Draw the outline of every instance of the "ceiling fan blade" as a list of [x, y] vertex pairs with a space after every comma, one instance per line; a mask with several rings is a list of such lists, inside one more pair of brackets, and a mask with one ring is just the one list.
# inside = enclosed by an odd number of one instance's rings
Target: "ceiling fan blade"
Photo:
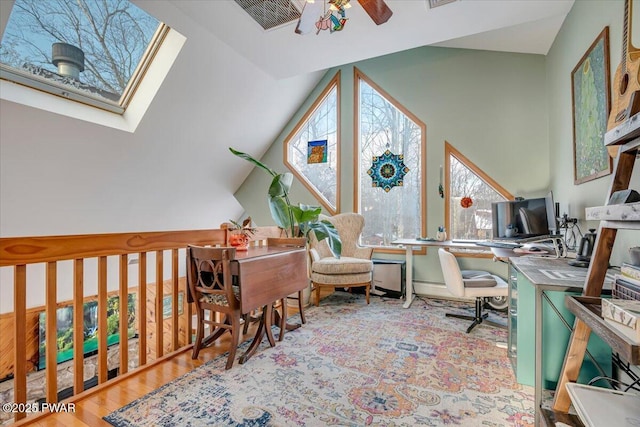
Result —
[[357, 0], [363, 8], [371, 18], [377, 25], [381, 25], [389, 20], [393, 13], [384, 0]]

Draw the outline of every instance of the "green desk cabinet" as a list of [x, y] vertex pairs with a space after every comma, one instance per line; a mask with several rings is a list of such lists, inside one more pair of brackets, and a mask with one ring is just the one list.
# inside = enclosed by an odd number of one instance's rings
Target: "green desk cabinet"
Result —
[[[552, 278], [546, 283], [540, 282], [535, 284], [517, 267], [510, 261], [509, 268], [509, 328], [508, 351], [518, 383], [531, 386], [535, 386], [535, 363], [536, 351], [541, 351], [542, 363], [542, 383], [544, 389], [555, 389], [562, 367], [570, 338], [570, 330], [573, 326], [575, 317], [565, 306], [565, 295], [580, 295], [582, 286], [579, 282], [572, 286], [565, 283], [556, 283]], [[586, 354], [578, 382], [587, 383], [596, 376], [603, 375], [611, 376], [612, 367], [611, 348], [595, 334], [591, 334], [587, 350], [597, 362], [603, 372], [599, 370]], [[536, 286], [540, 286], [542, 306], [543, 326], [541, 333], [542, 349], [536, 348], [535, 320], [536, 304]], [[553, 268], [564, 268], [567, 263], [564, 259], [564, 264], [554, 264]]]

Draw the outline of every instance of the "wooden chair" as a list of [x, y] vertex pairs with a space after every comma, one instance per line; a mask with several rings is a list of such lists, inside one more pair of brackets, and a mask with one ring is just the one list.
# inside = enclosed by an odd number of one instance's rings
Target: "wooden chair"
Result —
[[[306, 247], [306, 238], [277, 238], [269, 237], [267, 240], [267, 246], [296, 247]], [[287, 298], [297, 299], [299, 311], [302, 323], [305, 324], [306, 320], [304, 313], [303, 291], [298, 291], [297, 297], [290, 296]], [[280, 320], [280, 328], [281, 332], [278, 340], [282, 340], [284, 329], [286, 325], [287, 310], [286, 298], [281, 301], [282, 307], [282, 317]]]
[[340, 258], [335, 258], [331, 252], [325, 240], [318, 242], [314, 235], [310, 240], [310, 277], [312, 285], [315, 290], [316, 298], [315, 305], [319, 306], [320, 296], [320, 288], [324, 286], [338, 288], [365, 287], [366, 303], [369, 304], [370, 290], [372, 280], [373, 264], [371, 260], [373, 248], [359, 246], [358, 241], [364, 227], [364, 217], [356, 213], [343, 213], [330, 217], [320, 216], [331, 222], [338, 231], [342, 244], [342, 254]]
[[[240, 336], [241, 324], [241, 311], [238, 286], [233, 286], [230, 263], [235, 257], [235, 249], [227, 247], [217, 248], [195, 246], [189, 245], [187, 249], [187, 278], [189, 294], [189, 302], [194, 302], [197, 316], [197, 329], [196, 338], [193, 349], [192, 358], [196, 359], [201, 348], [210, 345], [227, 331], [231, 332], [231, 341], [226, 369], [230, 369], [233, 365]], [[207, 337], [203, 337], [205, 324], [209, 325], [211, 332]], [[216, 313], [219, 313], [225, 317], [220, 321]], [[205, 316], [205, 310], [210, 311], [209, 316]]]

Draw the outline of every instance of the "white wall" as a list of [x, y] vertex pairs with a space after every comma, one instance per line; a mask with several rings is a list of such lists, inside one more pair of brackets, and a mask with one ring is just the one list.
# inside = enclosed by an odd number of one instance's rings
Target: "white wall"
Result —
[[[224, 221], [240, 217], [244, 210], [232, 195], [250, 170], [250, 166], [231, 155], [226, 147], [234, 146], [245, 151], [264, 151], [317, 82], [321, 74], [304, 75], [284, 80], [273, 79], [202, 28], [189, 20], [166, 1], [141, 3], [154, 8], [151, 12], [188, 38], [184, 47], [135, 133], [120, 131], [2, 100], [0, 104], [0, 237], [216, 228]], [[0, 312], [10, 311], [13, 284], [4, 267], [0, 273]], [[29, 293], [29, 306], [43, 304], [44, 288]], [[60, 284], [59, 300], [70, 299], [70, 284], [64, 281]]]

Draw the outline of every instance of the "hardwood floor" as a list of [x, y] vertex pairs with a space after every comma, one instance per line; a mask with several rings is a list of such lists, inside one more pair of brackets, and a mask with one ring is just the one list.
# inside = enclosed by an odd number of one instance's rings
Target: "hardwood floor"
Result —
[[[93, 427], [112, 426], [101, 418], [102, 417], [137, 399], [226, 352], [229, 346], [230, 335], [226, 333], [223, 337], [210, 346], [200, 350], [199, 357], [195, 360], [191, 359], [191, 347], [175, 354], [166, 356], [165, 360], [153, 366], [130, 372], [121, 379], [116, 379], [111, 383], [88, 390], [75, 398], [75, 413], [53, 413], [29, 419], [24, 419], [9, 426], [23, 426], [21, 425], [56, 427]], [[251, 323], [247, 334], [242, 337], [242, 341], [253, 339], [257, 324]], [[321, 293], [321, 299], [332, 293], [332, 288]], [[290, 315], [298, 312], [296, 308], [289, 306], [288, 310]]]

